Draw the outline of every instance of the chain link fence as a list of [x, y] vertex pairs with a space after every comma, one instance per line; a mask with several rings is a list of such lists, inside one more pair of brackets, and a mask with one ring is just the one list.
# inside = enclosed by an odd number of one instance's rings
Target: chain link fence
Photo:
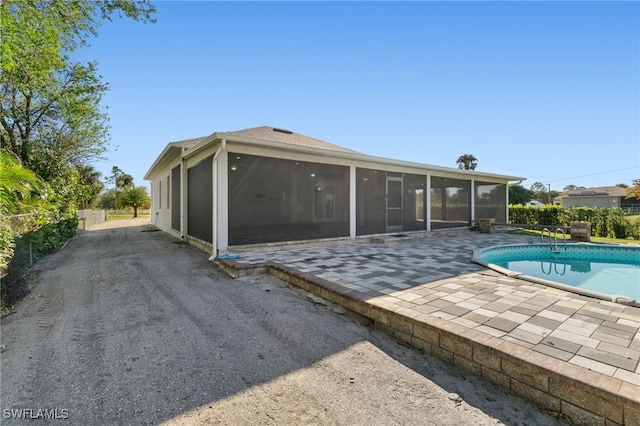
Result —
[[0, 265], [0, 296], [3, 308], [9, 306], [27, 295], [30, 291], [24, 278], [25, 271], [35, 263], [41, 257], [60, 247], [76, 234], [78, 230], [78, 216], [57, 218], [50, 214], [22, 214], [12, 216], [0, 217], [1, 244], [0, 251], [2, 257]]

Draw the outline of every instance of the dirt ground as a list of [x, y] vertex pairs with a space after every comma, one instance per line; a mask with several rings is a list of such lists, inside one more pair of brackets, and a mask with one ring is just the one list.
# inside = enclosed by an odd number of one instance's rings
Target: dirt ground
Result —
[[233, 280], [207, 260], [207, 255], [162, 232], [153, 232], [145, 219], [104, 223], [76, 237], [62, 249], [36, 263], [27, 277], [32, 293], [1, 321], [0, 404], [2, 424], [75, 424], [79, 425], [152, 424], [189, 425], [204, 424], [263, 425], [287, 424], [376, 425], [552, 425], [560, 423], [531, 404], [468, 373], [402, 345], [357, 316], [266, 275]]

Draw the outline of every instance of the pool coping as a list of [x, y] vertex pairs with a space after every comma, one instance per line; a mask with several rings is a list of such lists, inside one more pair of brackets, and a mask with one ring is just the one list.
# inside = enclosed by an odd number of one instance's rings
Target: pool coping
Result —
[[401, 307], [381, 299], [373, 299], [368, 295], [274, 261], [251, 264], [244, 264], [233, 259], [220, 259], [216, 261], [224, 271], [235, 277], [264, 273], [268, 273], [291, 284], [324, 298], [349, 310], [372, 320], [376, 327], [424, 352], [454, 364], [537, 404], [552, 415], [589, 423], [640, 424], [640, 386], [542, 353], [438, 317]]
[[[489, 250], [496, 247], [512, 247], [533, 246], [530, 244], [504, 244], [506, 245], [494, 246], [474, 250], [473, 255], [471, 260], [476, 263], [511, 278], [515, 278], [555, 288], [574, 293], [609, 301], [623, 305], [636, 307], [640, 307], [640, 300], [623, 295], [611, 295], [592, 290], [586, 289], [565, 284], [550, 280], [528, 275], [521, 272], [511, 270], [483, 260], [480, 255], [481, 251]], [[581, 245], [593, 245], [589, 243], [571, 243]]]

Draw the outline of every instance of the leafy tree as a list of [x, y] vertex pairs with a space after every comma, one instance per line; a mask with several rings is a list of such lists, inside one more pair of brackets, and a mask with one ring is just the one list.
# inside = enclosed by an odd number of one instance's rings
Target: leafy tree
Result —
[[626, 198], [629, 199], [634, 198], [638, 200], [640, 200], [640, 179], [635, 179], [633, 182], [633, 186], [627, 188], [626, 194]]
[[133, 177], [129, 174], [124, 173], [119, 167], [113, 165], [112, 172], [111, 181], [115, 183], [115, 187], [121, 190], [129, 186], [133, 186]]
[[628, 187], [630, 186], [624, 183], [620, 183], [616, 184], [616, 187], [626, 188], [630, 188]]
[[572, 184], [565, 186], [563, 189], [563, 191], [567, 192], [568, 191], [572, 191], [577, 189], [577, 186], [576, 186]]
[[78, 207], [84, 209], [89, 207], [94, 201], [99, 193], [104, 189], [104, 184], [100, 181], [101, 174], [93, 166], [87, 165], [78, 165], [75, 170], [78, 176], [78, 187], [77, 191]]
[[[541, 182], [536, 182], [529, 187], [534, 193], [533, 199], [537, 200], [543, 203], [550, 203], [551, 199], [554, 195], [549, 193], [547, 185]], [[556, 196], [560, 194], [556, 191]]]
[[20, 0], [1, 0], [0, 5], [0, 64], [0, 148], [14, 153], [23, 166], [33, 171], [50, 185], [58, 203], [69, 206], [77, 202], [73, 197], [83, 180], [76, 168], [100, 157], [106, 151], [108, 139], [108, 117], [99, 105], [107, 87], [97, 72], [97, 62], [79, 63], [71, 61], [70, 52], [88, 44], [88, 38], [96, 35], [102, 20], [110, 20], [114, 14], [148, 22], [156, 9], [146, 0], [44, 1]]
[[521, 185], [517, 184], [518, 185], [513, 185], [509, 186], [509, 200], [510, 204], [524, 204], [532, 199], [535, 194], [532, 190], [527, 189]]
[[108, 179], [109, 182], [114, 185], [113, 198], [114, 196], [114, 208], [117, 209], [118, 207], [118, 193], [129, 187], [134, 186], [133, 178], [131, 175], [124, 173], [118, 166], [112, 166], [112, 175]]
[[148, 208], [150, 205], [150, 198], [147, 192], [147, 188], [143, 186], [128, 186], [123, 192], [120, 198], [120, 203], [126, 206], [133, 207], [134, 211], [134, 218], [138, 216], [138, 208]]
[[112, 209], [116, 210], [115, 201], [116, 197], [115, 190], [111, 188], [97, 195], [94, 201], [93, 205], [97, 208], [107, 210]]
[[563, 190], [565, 192], [578, 190], [583, 189], [587, 189], [583, 186], [579, 186], [573, 185], [572, 184], [564, 187]]
[[535, 183], [531, 185], [530, 189], [535, 192], [541, 191], [545, 191], [547, 190], [547, 186], [541, 182], [535, 182]]
[[471, 154], [464, 154], [457, 158], [458, 169], [471, 170], [475, 170], [477, 166], [478, 161], [476, 157]]

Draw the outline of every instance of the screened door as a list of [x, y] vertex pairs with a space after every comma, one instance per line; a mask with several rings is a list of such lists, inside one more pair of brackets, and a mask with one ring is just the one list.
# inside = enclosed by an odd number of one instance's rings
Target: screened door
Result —
[[403, 221], [403, 177], [392, 177], [388, 176], [386, 187], [387, 191], [386, 202], [386, 232], [395, 232], [402, 231]]

